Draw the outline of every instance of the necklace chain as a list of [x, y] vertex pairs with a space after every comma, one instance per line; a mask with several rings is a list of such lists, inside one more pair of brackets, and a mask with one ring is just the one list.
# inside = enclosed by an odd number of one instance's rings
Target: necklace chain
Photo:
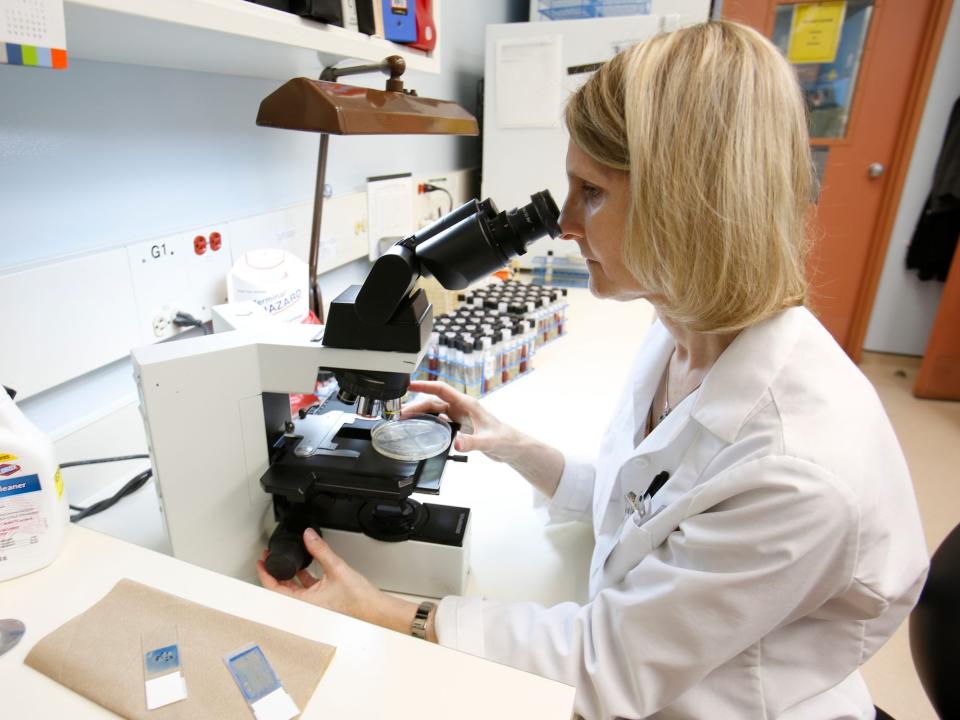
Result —
[[[670, 365], [675, 353], [672, 353], [667, 363], [664, 386], [664, 401], [663, 408], [657, 418], [657, 426], [671, 413], [674, 408], [670, 405], [669, 399]], [[696, 391], [702, 384], [702, 379], [689, 393], [687, 393], [684, 397]]]
[[660, 424], [670, 413], [672, 410], [669, 401], [670, 364], [672, 360], [673, 354], [671, 356], [667, 363], [665, 380], [664, 397], [664, 403], [663, 408], [658, 416], [657, 424]]

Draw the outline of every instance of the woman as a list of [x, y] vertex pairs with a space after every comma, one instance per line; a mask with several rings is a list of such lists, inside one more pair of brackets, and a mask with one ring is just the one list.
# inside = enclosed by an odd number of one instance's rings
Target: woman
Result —
[[[505, 426], [475, 401], [434, 382], [412, 385], [437, 397], [415, 409], [442, 411], [471, 430], [455, 439], [458, 451], [479, 450], [512, 466], [547, 498], [553, 518], [592, 521], [596, 542], [589, 581], [591, 602], [551, 607], [446, 597], [427, 619], [427, 638], [577, 686], [576, 711], [585, 717], [873, 718], [873, 705], [857, 669], [890, 636], [912, 607], [925, 577], [927, 558], [911, 483], [899, 446], [874, 390], [805, 307], [804, 230], [813, 185], [802, 99], [791, 68], [766, 39], [744, 26], [708, 23], [653, 38], [614, 57], [574, 95], [567, 107], [569, 191], [560, 219], [564, 239], [576, 242], [587, 261], [593, 295], [619, 300], [648, 299], [660, 316], [643, 343], [595, 464], [579, 461]], [[383, 594], [338, 559], [310, 530], [304, 541], [326, 572], [321, 582], [303, 574], [301, 583], [279, 584], [259, 568], [265, 586], [407, 633], [417, 606]]]

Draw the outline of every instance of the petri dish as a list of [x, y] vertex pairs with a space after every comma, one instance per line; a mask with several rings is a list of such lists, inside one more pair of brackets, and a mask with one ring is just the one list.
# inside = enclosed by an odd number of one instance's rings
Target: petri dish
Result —
[[442, 452], [449, 446], [451, 439], [451, 429], [448, 423], [439, 417], [428, 414], [417, 414], [402, 419], [382, 422], [371, 430], [371, 442], [377, 452], [392, 459], [408, 462], [415, 462], [432, 457]]

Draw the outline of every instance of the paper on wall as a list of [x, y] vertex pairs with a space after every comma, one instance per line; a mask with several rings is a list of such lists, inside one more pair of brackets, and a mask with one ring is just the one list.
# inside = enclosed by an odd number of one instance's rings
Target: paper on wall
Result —
[[563, 76], [562, 61], [562, 35], [548, 35], [528, 38], [509, 38], [499, 40], [496, 45], [496, 91], [497, 125], [501, 128], [531, 128], [559, 126], [562, 100], [561, 84]]
[[412, 179], [410, 173], [405, 174], [368, 178], [367, 185], [368, 213], [368, 241], [369, 259], [374, 262], [380, 255], [380, 239], [391, 237], [406, 237], [412, 234], [414, 230], [412, 203]]
[[63, 0], [0, 0], [0, 63], [18, 65], [63, 69], [67, 68], [66, 41]]

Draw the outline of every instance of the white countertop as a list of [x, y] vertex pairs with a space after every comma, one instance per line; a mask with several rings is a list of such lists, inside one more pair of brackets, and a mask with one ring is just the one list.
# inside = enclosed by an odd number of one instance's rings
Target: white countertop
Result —
[[[27, 622], [28, 634], [16, 649], [0, 658], [0, 696], [16, 717], [113, 717], [105, 711], [21, 664], [28, 650], [41, 637], [94, 603], [124, 576], [200, 603], [337, 646], [337, 655], [302, 717], [398, 718], [569, 717], [574, 689], [331, 613], [107, 536], [111, 535], [163, 551], [167, 546], [152, 484], [109, 510], [82, 523], [107, 535], [72, 527], [62, 554], [50, 568], [0, 584], [0, 617], [17, 617]], [[598, 444], [631, 361], [654, 316], [648, 303], [597, 301], [584, 290], [570, 290], [569, 334], [536, 352], [532, 373], [482, 399], [485, 406], [503, 420], [566, 451], [590, 454]], [[531, 488], [511, 469], [474, 452], [467, 463], [449, 463], [438, 502], [471, 507], [473, 528], [469, 593], [501, 601], [526, 600], [548, 605], [566, 600], [585, 601], [589, 560], [594, 545], [590, 528], [577, 524], [546, 526], [544, 512], [533, 508]]]
[[19, 644], [0, 658], [0, 694], [3, 717], [13, 720], [110, 718], [116, 716], [23, 664], [27, 651], [41, 638], [101, 599], [120, 578], [129, 578], [204, 605], [335, 646], [336, 654], [301, 717], [362, 719], [405, 718], [446, 720], [450, 718], [567, 718], [571, 716], [574, 688], [337, 614], [198, 567], [91, 530], [71, 526], [59, 557], [49, 567], [0, 584], [0, 616], [22, 619], [28, 631]]

